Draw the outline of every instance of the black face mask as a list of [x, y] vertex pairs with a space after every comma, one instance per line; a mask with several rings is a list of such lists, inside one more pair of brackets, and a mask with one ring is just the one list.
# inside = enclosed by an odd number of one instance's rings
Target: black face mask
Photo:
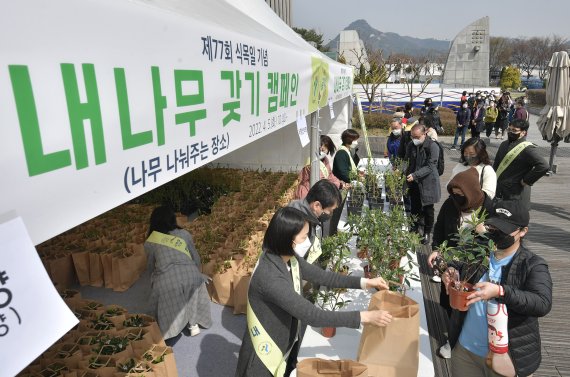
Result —
[[514, 237], [499, 230], [494, 230], [494, 231], [487, 233], [487, 237], [493, 241], [498, 249], [503, 250], [508, 248], [512, 246], [516, 242]]
[[509, 142], [513, 142], [519, 139], [520, 135], [521, 134], [517, 133], [508, 132], [508, 138]]
[[466, 205], [467, 201], [467, 199], [465, 196], [453, 193], [450, 196], [458, 208], [462, 208]]
[[331, 217], [331, 215], [324, 212], [318, 217], [318, 218], [321, 223], [323, 223], [330, 219]]

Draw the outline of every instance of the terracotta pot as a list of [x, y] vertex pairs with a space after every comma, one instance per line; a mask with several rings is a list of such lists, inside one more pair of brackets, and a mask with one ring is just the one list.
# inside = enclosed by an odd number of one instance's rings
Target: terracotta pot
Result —
[[364, 248], [366, 249], [362, 249], [357, 252], [357, 257], [361, 259], [367, 259], [368, 255], [368, 249]]
[[468, 307], [466, 304], [467, 300], [466, 297], [470, 295], [473, 291], [473, 285], [465, 282], [464, 287], [466, 290], [458, 291], [455, 287], [451, 287], [449, 291], [450, 301], [450, 305], [451, 307], [460, 311], [467, 311]]
[[324, 337], [329, 338], [331, 338], [335, 336], [336, 332], [336, 328], [334, 327], [322, 327], [321, 329], [321, 333]]
[[363, 268], [364, 272], [364, 277], [369, 279], [374, 277], [370, 271], [370, 267], [369, 265], [365, 265]]

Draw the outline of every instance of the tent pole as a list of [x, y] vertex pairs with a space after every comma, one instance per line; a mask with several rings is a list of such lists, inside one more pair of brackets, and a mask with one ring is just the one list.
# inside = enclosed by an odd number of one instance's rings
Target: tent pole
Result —
[[319, 109], [311, 114], [310, 156], [311, 162], [311, 169], [310, 182], [311, 188], [320, 178], [319, 153], [320, 147], [319, 124]]
[[551, 149], [549, 163], [549, 170], [547, 174], [550, 175], [555, 174], [557, 169], [556, 170], [556, 165], [554, 164], [557, 150], [560, 139], [560, 138], [556, 132], [555, 131], [551, 145]]

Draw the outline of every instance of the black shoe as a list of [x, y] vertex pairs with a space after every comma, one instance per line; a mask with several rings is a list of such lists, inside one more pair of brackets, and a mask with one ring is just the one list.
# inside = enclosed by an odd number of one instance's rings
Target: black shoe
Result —
[[424, 235], [421, 240], [421, 243], [424, 245], [428, 245], [429, 243], [429, 236], [428, 234], [424, 234]]

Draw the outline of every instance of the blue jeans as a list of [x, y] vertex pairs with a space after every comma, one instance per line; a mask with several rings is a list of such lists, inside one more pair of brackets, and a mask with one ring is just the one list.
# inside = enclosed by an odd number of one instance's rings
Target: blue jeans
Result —
[[455, 133], [454, 141], [453, 143], [453, 147], [456, 147], [459, 135], [461, 135], [461, 145], [465, 142], [466, 132], [468, 127], [466, 126], [462, 126], [464, 127], [457, 127]]

